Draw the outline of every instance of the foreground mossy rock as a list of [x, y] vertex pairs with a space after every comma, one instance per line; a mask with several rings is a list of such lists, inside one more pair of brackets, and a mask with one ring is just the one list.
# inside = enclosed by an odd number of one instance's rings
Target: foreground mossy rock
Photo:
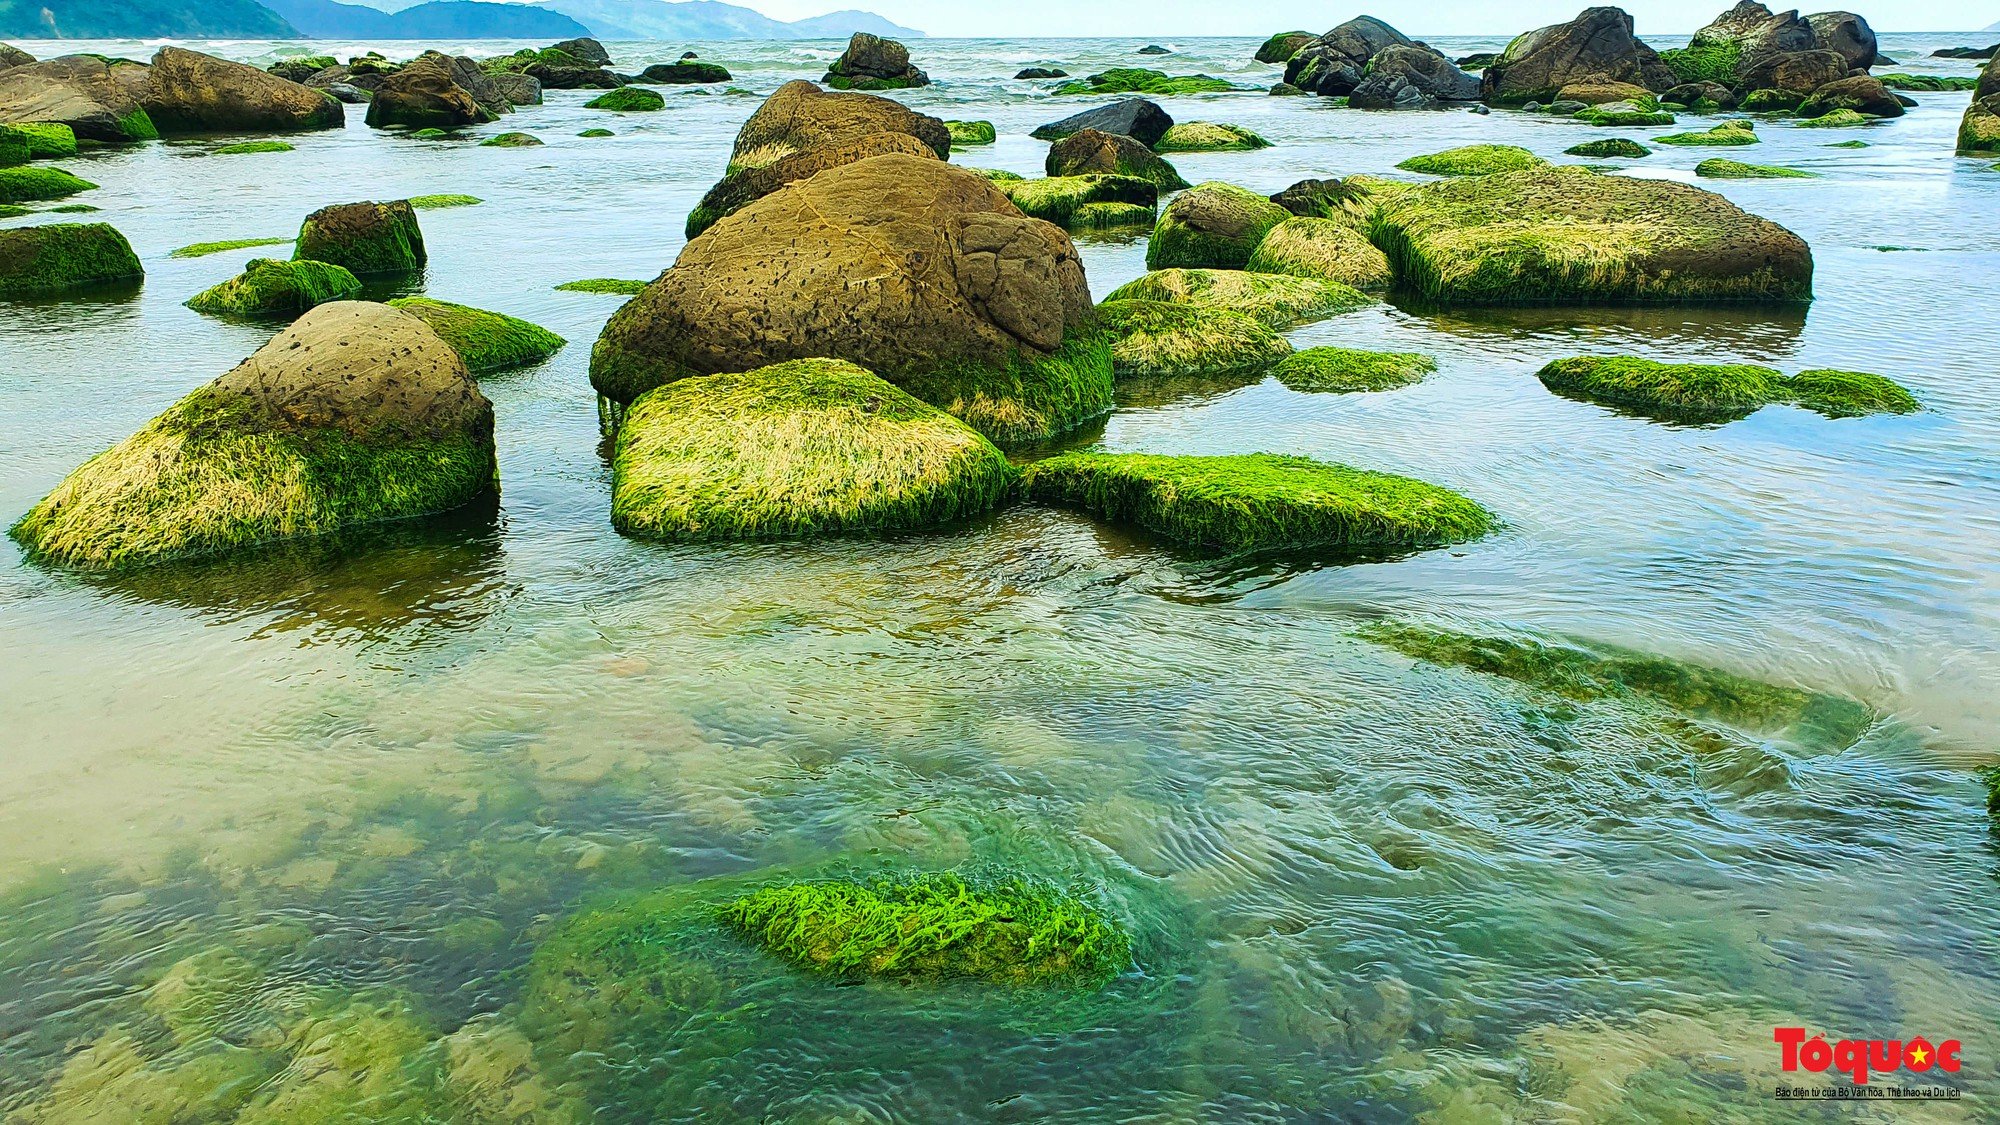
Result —
[[70, 127], [76, 138], [106, 143], [120, 143], [156, 139], [160, 135], [139, 100], [146, 86], [148, 68], [142, 64], [94, 55], [73, 55], [0, 70], [0, 124], [57, 123]]
[[154, 55], [141, 103], [157, 130], [166, 135], [229, 131], [285, 132], [340, 128], [345, 120], [341, 103], [324, 92], [279, 77], [258, 68], [175, 47], [164, 47]]
[[1148, 269], [1185, 268], [1241, 270], [1268, 232], [1292, 215], [1265, 197], [1231, 184], [1213, 181], [1200, 184], [1176, 197], [1163, 212], [1146, 251]]
[[1625, 138], [1605, 138], [1579, 144], [1564, 150], [1564, 154], [1596, 159], [1611, 158], [1642, 158], [1650, 155], [1651, 150], [1639, 143]]
[[1880, 375], [1824, 369], [1806, 371], [1789, 378], [1774, 369], [1763, 366], [1666, 363], [1628, 356], [1594, 356], [1559, 359], [1545, 366], [1537, 375], [1548, 388], [1566, 396], [1617, 406], [1648, 417], [1699, 422], [1741, 419], [1770, 403], [1792, 403], [1836, 419], [1877, 413], [1905, 414], [1920, 410], [1920, 404], [1908, 391]]
[[749, 371], [685, 378], [639, 396], [620, 423], [613, 462], [612, 522], [624, 534], [667, 540], [767, 539], [929, 527], [986, 511], [1002, 500], [1014, 474], [998, 449], [964, 423], [851, 363], [805, 358]]
[[991, 121], [945, 121], [953, 148], [985, 146], [995, 143], [998, 135]]
[[1957, 151], [1967, 154], [2000, 152], [2000, 53], [1996, 53], [1983, 69], [1972, 94], [1972, 99], [1961, 121], [1957, 142]]
[[0, 167], [0, 203], [19, 203], [61, 199], [84, 191], [96, 189], [97, 185], [61, 169], [37, 166]]
[[1158, 188], [1149, 180], [1113, 175], [1076, 175], [1030, 180], [995, 180], [994, 185], [1026, 215], [1072, 230], [1103, 229], [1117, 227], [1152, 226], [1156, 219]]
[[1038, 127], [1030, 133], [1032, 138], [1048, 141], [1057, 141], [1087, 129], [1109, 134], [1128, 136], [1149, 147], [1157, 143], [1174, 124], [1173, 119], [1155, 103], [1143, 98], [1129, 98], [1089, 110]]
[[294, 259], [326, 262], [344, 267], [358, 277], [404, 275], [420, 271], [427, 262], [427, 254], [414, 209], [404, 200], [383, 203], [365, 202], [328, 206], [309, 215], [302, 225], [294, 250]]
[[1170, 76], [1161, 71], [1145, 68], [1113, 68], [1106, 71], [1063, 83], [1054, 90], [1057, 95], [1114, 94], [1144, 94], [1158, 96], [1183, 95], [1232, 91], [1239, 88], [1227, 80], [1207, 75]]
[[1681, 81], [1656, 52], [1634, 35], [1632, 17], [1617, 7], [1591, 7], [1569, 22], [1546, 27], [1517, 36], [1482, 74], [1482, 95], [1490, 102], [1512, 105], [1554, 99], [1563, 88], [1574, 84], [1628, 83], [1656, 93], [1669, 89]]
[[1281, 329], [1373, 304], [1372, 299], [1350, 286], [1315, 278], [1234, 270], [1173, 269], [1154, 271], [1113, 291], [1105, 300], [1161, 301], [1237, 311]]
[[270, 259], [254, 259], [246, 264], [241, 274], [200, 293], [186, 302], [187, 307], [202, 313], [242, 316], [296, 316], [322, 303], [353, 298], [361, 293], [363, 287], [354, 274], [340, 266], [309, 260], [282, 261]]
[[1359, 289], [1387, 289], [1394, 280], [1387, 257], [1350, 223], [1339, 219], [1293, 216], [1270, 229], [1251, 256], [1246, 267], [1251, 272], [1277, 273], [1336, 282]]
[[610, 90], [585, 104], [585, 108], [619, 112], [644, 112], [659, 111], [665, 109], [665, 98], [656, 91], [630, 86]]
[[1270, 147], [1270, 141], [1250, 130], [1236, 125], [1204, 122], [1186, 122], [1172, 125], [1154, 147], [1157, 152], [1194, 152], [1249, 151]]
[[786, 155], [768, 164], [746, 168], [729, 175], [712, 187], [690, 213], [684, 229], [688, 238], [694, 238], [723, 217], [794, 182], [806, 180], [827, 169], [878, 156], [896, 154], [935, 159], [937, 155], [929, 145], [906, 132], [884, 132], [827, 143]]
[[1693, 303], [1723, 301], [1805, 302], [1811, 298], [1812, 258], [1805, 241], [1780, 225], [1747, 213], [1719, 195], [1668, 181], [1596, 174], [1584, 169], [1560, 167], [1449, 180], [1423, 185], [1387, 198], [1375, 218], [1372, 235], [1396, 269], [1398, 284], [1435, 299], [1466, 303]]
[[1279, 332], [1255, 317], [1218, 307], [1145, 300], [1107, 300], [1098, 306], [1100, 325], [1112, 338], [1113, 369], [1119, 380], [1201, 378], [1262, 371], [1292, 353], [1291, 345]]
[[860, 93], [830, 93], [809, 82], [797, 79], [780, 86], [743, 125], [737, 134], [727, 171], [732, 174], [743, 169], [763, 167], [791, 154], [883, 133], [904, 133], [924, 143], [942, 160], [950, 157], [951, 140], [949, 130], [942, 120], [916, 112], [891, 99]]
[[1697, 176], [1707, 178], [1738, 179], [1806, 178], [1815, 178], [1817, 174], [1793, 168], [1750, 164], [1721, 158], [1709, 158], [1698, 163], [1694, 170]]
[[930, 81], [923, 71], [911, 64], [907, 47], [895, 40], [882, 38], [867, 32], [855, 32], [844, 51], [829, 68], [822, 81], [832, 88], [866, 90], [907, 88], [927, 85]]
[[422, 297], [403, 297], [387, 303], [420, 319], [459, 354], [471, 373], [479, 375], [540, 363], [556, 353], [567, 343], [561, 336], [519, 318], [459, 304]]
[[77, 138], [70, 126], [53, 122], [23, 122], [0, 126], [0, 145], [17, 144], [25, 149], [25, 159], [48, 159], [74, 156], [77, 152]]
[[1441, 176], [1479, 176], [1546, 167], [1547, 162], [1525, 149], [1514, 146], [1484, 144], [1461, 147], [1406, 159], [1396, 166], [1402, 170]]
[[1752, 122], [1742, 119], [1730, 119], [1722, 122], [1706, 131], [1669, 134], [1653, 137], [1655, 143], [1673, 146], [1692, 147], [1737, 147], [1758, 144], [1761, 140], [1756, 133]]
[[1149, 181], [1161, 191], [1175, 191], [1189, 186], [1174, 166], [1132, 137], [1085, 128], [1054, 143], [1045, 160], [1045, 171], [1049, 177], [1071, 177], [1093, 175], [1128, 177]]
[[1298, 351], [1275, 366], [1271, 373], [1288, 389], [1308, 393], [1341, 393], [1359, 391], [1385, 391], [1415, 384], [1438, 366], [1433, 358], [1419, 353], [1384, 353], [1333, 347], [1316, 347]]
[[1337, 547], [1371, 548], [1432, 546], [1476, 540], [1492, 527], [1492, 516], [1478, 504], [1454, 492], [1415, 479], [1290, 456], [1268, 454], [1210, 457], [1075, 453], [1039, 460], [1025, 470], [1026, 489], [1034, 500], [1083, 509], [1115, 523], [1132, 524], [1181, 544], [1234, 552]]
[[1002, 444], [1054, 436], [1109, 408], [1109, 346], [1095, 337], [1087, 283], [1076, 249], [1059, 227], [1023, 216], [997, 187], [979, 174], [929, 158], [892, 153], [836, 167], [767, 195], [718, 222], [684, 248], [675, 264], [612, 317], [592, 352], [591, 378], [601, 396], [626, 404], [652, 388], [686, 376], [748, 370], [791, 359], [831, 357], [855, 363], [947, 410]]
[[275, 540], [321, 535], [379, 521], [408, 518], [455, 508], [494, 489], [493, 411], [455, 352], [419, 319], [384, 305], [335, 301], [311, 310], [236, 368], [190, 394], [134, 435], [76, 470], [14, 526], [13, 534], [33, 558], [92, 570], [142, 565], [175, 557], [212, 554]]
[[111, 225], [100, 223], [60, 223], [0, 230], [0, 298], [41, 296], [111, 283], [133, 281], [144, 277], [143, 267], [126, 238]]

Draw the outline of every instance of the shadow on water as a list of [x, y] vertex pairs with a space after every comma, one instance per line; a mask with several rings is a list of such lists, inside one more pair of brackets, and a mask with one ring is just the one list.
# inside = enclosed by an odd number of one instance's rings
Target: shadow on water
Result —
[[1391, 295], [1391, 303], [1432, 330], [1459, 337], [1476, 338], [1495, 336], [1568, 341], [1576, 343], [1630, 345], [1705, 353], [1725, 353], [1774, 362], [1796, 354], [1808, 319], [1805, 307], [1769, 305], [1677, 306], [1563, 306], [1541, 305], [1452, 307], [1408, 294]]

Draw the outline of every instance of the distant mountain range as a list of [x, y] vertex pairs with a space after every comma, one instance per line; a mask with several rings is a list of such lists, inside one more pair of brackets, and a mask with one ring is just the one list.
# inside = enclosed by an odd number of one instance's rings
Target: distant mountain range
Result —
[[459, 0], [430, 0], [412, 5], [383, 0], [367, 6], [328, 0], [83, 0], [0, 0], [0, 38], [118, 38], [561, 39], [589, 35], [602, 39], [669, 40], [843, 38], [858, 30], [912, 39], [924, 35], [867, 12], [848, 10], [797, 21], [778, 21], [750, 9], [714, 0], [552, 0], [540, 5]]

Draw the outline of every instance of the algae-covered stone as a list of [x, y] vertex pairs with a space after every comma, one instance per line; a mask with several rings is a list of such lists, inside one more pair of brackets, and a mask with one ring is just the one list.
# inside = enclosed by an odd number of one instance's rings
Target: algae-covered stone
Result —
[[406, 200], [383, 203], [365, 202], [327, 206], [309, 215], [300, 228], [293, 255], [294, 259], [326, 262], [341, 266], [359, 277], [407, 274], [422, 270], [428, 258], [415, 212]]
[[270, 259], [255, 259], [247, 263], [242, 274], [202, 292], [185, 303], [196, 312], [241, 316], [296, 316], [318, 305], [359, 295], [363, 287], [356, 276], [341, 266], [307, 260], [283, 261]]
[[1144, 68], [1113, 68], [1106, 71], [1062, 84], [1053, 92], [1060, 95], [1103, 94], [1144, 94], [1158, 96], [1210, 93], [1232, 91], [1239, 88], [1227, 80], [1206, 75], [1170, 76], [1161, 71]]
[[904, 132], [882, 132], [824, 143], [783, 156], [768, 163], [731, 172], [707, 192], [689, 214], [685, 227], [686, 236], [692, 239], [722, 218], [792, 183], [805, 180], [825, 170], [877, 156], [899, 154], [935, 159], [937, 154], [924, 141]]
[[1333, 347], [1316, 347], [1298, 351], [1275, 366], [1271, 372], [1286, 388], [1307, 393], [1340, 393], [1358, 391], [1384, 391], [1415, 384], [1438, 366], [1432, 357], [1418, 353], [1385, 353]]
[[479, 205], [484, 201], [476, 196], [464, 194], [429, 194], [410, 197], [406, 202], [414, 209], [440, 209]]
[[1810, 369], [1789, 377], [1784, 384], [1784, 400], [1832, 418], [1854, 417], [1875, 414], [1908, 414], [1921, 410], [1921, 404], [1908, 390], [1881, 375], [1832, 369]]
[[1652, 138], [1655, 143], [1674, 146], [1697, 147], [1735, 147], [1761, 143], [1752, 122], [1742, 119], [1732, 119], [1721, 122], [1707, 131], [1668, 134]]
[[670, 64], [656, 64], [646, 67], [642, 72], [639, 80], [650, 83], [677, 85], [687, 85], [721, 83], [731, 81], [732, 75], [726, 68], [717, 64], [692, 60], [683, 60]]
[[1150, 182], [1163, 192], [1186, 188], [1188, 184], [1172, 164], [1132, 137], [1084, 128], [1052, 144], [1045, 161], [1045, 172], [1051, 177], [1102, 175], [1139, 178]]
[[665, 109], [665, 98], [656, 91], [630, 86], [611, 90], [586, 103], [585, 108], [622, 112], [647, 112]]
[[1612, 158], [1644, 158], [1652, 152], [1643, 145], [1626, 138], [1605, 138], [1572, 146], [1564, 150], [1565, 154], [1595, 159]]
[[101, 223], [61, 223], [0, 230], [0, 298], [46, 295], [97, 285], [135, 280], [144, 277], [144, 270], [128, 241], [113, 226]]
[[1502, 172], [1516, 171], [1546, 167], [1548, 162], [1525, 149], [1509, 145], [1481, 144], [1456, 148], [1406, 159], [1396, 166], [1402, 170], [1440, 176], [1482, 176]]
[[954, 148], [982, 146], [995, 143], [998, 135], [991, 121], [956, 121], [946, 120], [945, 124]]
[[791, 154], [881, 133], [904, 133], [924, 143], [941, 159], [949, 159], [951, 144], [949, 130], [942, 120], [912, 110], [891, 99], [863, 93], [828, 93], [808, 81], [796, 80], [780, 86], [743, 125], [736, 136], [727, 170], [731, 174], [745, 169], [763, 167]]
[[1291, 456], [1265, 454], [1211, 457], [1078, 453], [1038, 460], [1024, 471], [1027, 493], [1037, 501], [1080, 508], [1115, 523], [1134, 524], [1177, 543], [1234, 552], [1337, 547], [1370, 548], [1434, 546], [1474, 540], [1492, 528], [1492, 516], [1478, 504], [1454, 492], [1416, 479]]
[[1119, 225], [1152, 224], [1156, 213], [1158, 189], [1151, 181], [1116, 175], [1073, 175], [1040, 179], [995, 181], [995, 186], [1025, 214], [1070, 229], [1115, 225], [1109, 221], [1115, 217]]
[[1742, 179], [1795, 178], [1815, 178], [1815, 173], [1786, 167], [1757, 165], [1719, 158], [1709, 158], [1698, 163], [1694, 170], [1696, 175], [1705, 178]]
[[1254, 53], [1254, 60], [1263, 63], [1286, 63], [1304, 46], [1318, 37], [1314, 33], [1305, 31], [1291, 31], [1276, 34], [1268, 38]]
[[1105, 301], [1131, 300], [1160, 301], [1226, 309], [1239, 312], [1281, 329], [1373, 304], [1372, 298], [1349, 286], [1316, 278], [1232, 270], [1197, 270], [1176, 268], [1151, 272], [1111, 292]]
[[494, 121], [513, 107], [485, 75], [467, 60], [457, 59], [431, 50], [384, 77], [372, 94], [365, 122], [372, 127], [451, 128]]
[[174, 258], [191, 258], [242, 249], [293, 243], [294, 239], [287, 237], [273, 238], [257, 238], [215, 241], [190, 244], [176, 249], [168, 255]]
[[1974, 154], [2000, 152], [2000, 52], [1996, 52], [1983, 69], [1972, 92], [1971, 102], [1962, 118], [1957, 140], [1957, 150], [1964, 154]]
[[25, 148], [27, 159], [45, 159], [70, 157], [77, 154], [77, 137], [70, 126], [57, 122], [19, 122], [0, 126], [0, 143], [6, 143], [9, 139]]
[[553, 287], [560, 291], [582, 292], [600, 294], [627, 295], [635, 295], [643, 290], [649, 283], [643, 280], [631, 279], [595, 278], [578, 280], [559, 284]]
[[1482, 75], [1482, 93], [1488, 101], [1516, 105], [1530, 101], [1549, 101], [1564, 87], [1578, 83], [1622, 82], [1653, 91], [1668, 90], [1680, 80], [1653, 49], [1635, 36], [1632, 16], [1617, 7], [1592, 7], [1569, 22], [1541, 28], [1516, 37]]
[[1599, 175], [1573, 167], [1460, 178], [1422, 185], [1388, 198], [1375, 217], [1372, 235], [1396, 269], [1399, 284], [1436, 299], [1468, 303], [1609, 302], [1807, 301], [1811, 297], [1812, 257], [1804, 240], [1777, 224], [1745, 212], [1719, 195], [1670, 181]]
[[1640, 127], [1672, 125], [1676, 120], [1673, 114], [1662, 109], [1656, 100], [1649, 97], [1640, 101], [1625, 101], [1592, 105], [1575, 113], [1574, 120], [1588, 124], [1603, 127]]
[[1254, 317], [1223, 308], [1180, 303], [1123, 299], [1106, 301], [1098, 306], [1099, 323], [1112, 338], [1113, 369], [1119, 379], [1154, 379], [1197, 378], [1260, 371], [1291, 354], [1291, 346], [1279, 332]]
[[275, 141], [256, 141], [226, 145], [213, 150], [213, 155], [235, 155], [258, 154], [295, 151], [294, 146], [285, 142]]
[[1394, 279], [1387, 257], [1350, 223], [1337, 219], [1294, 216], [1270, 229], [1245, 266], [1251, 272], [1275, 273], [1333, 281], [1359, 289], [1386, 289]]
[[865, 32], [854, 32], [847, 47], [829, 68], [822, 81], [836, 89], [899, 89], [928, 85], [929, 78], [911, 63], [908, 50], [902, 43]]
[[17, 203], [41, 201], [65, 198], [83, 191], [95, 189], [98, 185], [58, 168], [28, 166], [0, 168], [0, 203]]
[[1558, 359], [1546, 365], [1537, 375], [1548, 388], [1566, 396], [1623, 407], [1651, 417], [1695, 421], [1722, 420], [1746, 416], [1779, 397], [1784, 376], [1773, 368], [1743, 364], [1730, 365], [1665, 363], [1628, 356], [1589, 356]]
[[1851, 109], [1835, 109], [1810, 119], [1797, 122], [1799, 128], [1848, 128], [1864, 126], [1870, 123], [1871, 118]]
[[1163, 212], [1148, 246], [1146, 263], [1149, 269], [1186, 268], [1241, 270], [1268, 232], [1292, 215], [1267, 198], [1231, 184], [1212, 181], [1198, 185], [1175, 198]]
[[93, 570], [143, 565], [181, 556], [210, 555], [274, 540], [320, 535], [379, 521], [408, 518], [455, 508], [494, 489], [493, 412], [456, 353], [421, 320], [384, 305], [336, 301], [311, 310], [236, 368], [190, 394], [134, 435], [76, 470], [15, 524], [11, 532], [33, 558]]
[[560, 350], [566, 342], [561, 336], [526, 321], [507, 315], [425, 297], [402, 297], [387, 303], [421, 319], [461, 356], [469, 371], [476, 375], [501, 371], [542, 362]]
[[1186, 122], [1173, 125], [1153, 147], [1159, 152], [1195, 152], [1248, 151], [1270, 147], [1270, 141], [1250, 130], [1236, 125], [1204, 122]]
[[862, 369], [840, 360], [801, 359], [744, 372], [681, 379], [639, 396], [620, 423], [613, 464], [612, 521], [620, 532], [649, 538], [691, 540], [779, 538], [928, 527], [987, 511], [1006, 495], [1013, 474], [1002, 454], [970, 426]]
[[540, 147], [544, 144], [538, 137], [528, 133], [516, 131], [511, 131], [495, 135], [480, 142], [480, 147], [494, 147], [517, 148]]
[[1848, 110], [1873, 118], [1893, 118], [1902, 116], [1905, 111], [1902, 103], [1881, 80], [1861, 72], [1836, 80], [1818, 88], [1802, 102], [1797, 111], [1800, 117], [1816, 118], [1838, 110]]
[[593, 128], [580, 131], [577, 136], [581, 138], [594, 139], [608, 138], [616, 135], [612, 130], [600, 128]]

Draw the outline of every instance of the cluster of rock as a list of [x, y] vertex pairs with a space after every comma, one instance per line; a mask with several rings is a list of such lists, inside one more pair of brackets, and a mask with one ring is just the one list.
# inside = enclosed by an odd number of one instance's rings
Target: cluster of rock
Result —
[[338, 128], [343, 122], [342, 104], [327, 94], [253, 67], [174, 47], [158, 50], [150, 64], [90, 55], [70, 55], [42, 62], [26, 62], [0, 69], [0, 124], [55, 124], [66, 126], [77, 139], [106, 143], [148, 140], [162, 136], [224, 131], [286, 132]]
[[1480, 95], [1480, 79], [1458, 69], [1451, 60], [1424, 44], [1411, 39], [1377, 18], [1362, 15], [1292, 49], [1285, 63], [1284, 83], [1297, 91], [1329, 97], [1344, 97], [1354, 107], [1389, 109], [1435, 108], [1446, 104], [1476, 101]]
[[1802, 16], [1795, 10], [1775, 14], [1757, 0], [1743, 0], [1696, 33], [1686, 48], [1667, 51], [1661, 57], [1674, 74], [1678, 84], [1663, 94], [1663, 101], [1689, 106], [1791, 111], [1810, 116], [1845, 108], [1877, 117], [1901, 116], [1906, 103], [1867, 72], [1878, 59], [1877, 37], [1863, 17], [1841, 10]]

